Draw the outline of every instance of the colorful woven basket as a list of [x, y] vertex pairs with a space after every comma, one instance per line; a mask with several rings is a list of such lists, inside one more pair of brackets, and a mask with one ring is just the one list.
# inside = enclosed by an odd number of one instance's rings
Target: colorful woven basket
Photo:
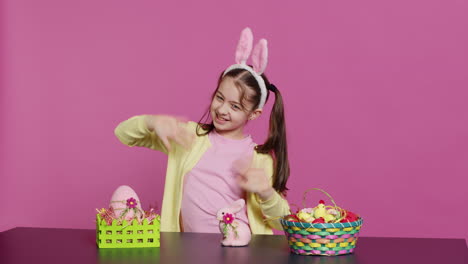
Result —
[[332, 256], [352, 253], [354, 250], [362, 224], [362, 218], [355, 222], [343, 223], [308, 223], [287, 221], [281, 217], [280, 221], [283, 227], [288, 240], [291, 252], [302, 255], [321, 255]]
[[125, 220], [119, 225], [116, 220], [113, 220], [112, 224], [108, 225], [105, 220], [101, 219], [99, 214], [96, 215], [96, 242], [99, 248], [126, 248], [149, 247], [160, 247], [160, 222], [159, 218], [153, 219], [150, 224], [146, 218], [140, 225], [136, 219], [129, 223]]
[[[354, 252], [358, 237], [363, 221], [361, 217], [356, 221], [351, 222], [319, 223], [313, 223], [288, 221], [285, 217], [279, 219], [282, 225], [289, 243], [290, 251], [296, 254], [305, 255], [318, 255], [333, 256], [347, 254]], [[309, 191], [316, 190], [321, 192], [329, 197], [334, 206], [329, 206], [338, 211], [347, 213], [346, 211], [336, 205], [335, 201], [328, 193], [321, 189], [317, 188], [312, 188], [303, 193], [303, 208], [306, 208], [306, 196]]]

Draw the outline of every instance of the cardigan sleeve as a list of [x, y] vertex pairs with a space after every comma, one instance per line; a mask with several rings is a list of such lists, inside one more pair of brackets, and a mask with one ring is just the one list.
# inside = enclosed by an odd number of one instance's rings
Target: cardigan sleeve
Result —
[[168, 154], [167, 148], [156, 134], [148, 129], [146, 125], [145, 120], [146, 115], [141, 115], [132, 117], [122, 122], [116, 127], [114, 132], [117, 138], [124, 144], [132, 147], [135, 146], [144, 147], [163, 152], [163, 153]]
[[[255, 197], [259, 205], [263, 215], [270, 227], [274, 228], [278, 230], [282, 230], [282, 226], [278, 218], [290, 213], [290, 208], [288, 203], [286, 199], [279, 193], [275, 191], [272, 197], [265, 201], [262, 201], [256, 194]], [[259, 154], [259, 161], [255, 162], [255, 166], [264, 168], [266, 173], [270, 179], [271, 184], [273, 184], [273, 173], [274, 169], [273, 160], [271, 156], [267, 154]], [[267, 220], [271, 218], [273, 220]]]

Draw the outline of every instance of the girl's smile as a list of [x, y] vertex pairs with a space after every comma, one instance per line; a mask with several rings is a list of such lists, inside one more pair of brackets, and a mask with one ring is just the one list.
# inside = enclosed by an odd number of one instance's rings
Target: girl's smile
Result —
[[221, 125], [222, 125], [229, 121], [229, 120], [226, 119], [219, 116], [219, 114], [216, 114], [216, 118], [214, 120], [215, 122]]

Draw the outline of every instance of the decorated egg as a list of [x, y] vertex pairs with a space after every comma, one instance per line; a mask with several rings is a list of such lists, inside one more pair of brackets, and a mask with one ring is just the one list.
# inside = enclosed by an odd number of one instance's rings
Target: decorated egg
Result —
[[143, 212], [139, 198], [135, 191], [130, 187], [126, 185], [122, 185], [117, 188], [114, 192], [111, 198], [110, 205], [114, 212], [116, 218], [122, 218], [126, 220], [130, 220], [135, 217], [139, 218], [142, 217], [142, 212]]
[[302, 211], [301, 211], [297, 214], [297, 218], [303, 222], [310, 222], [314, 221], [314, 217], [310, 214], [306, 212]]
[[328, 214], [324, 216], [325, 222], [329, 223], [334, 221], [336, 220], [335, 216], [331, 214]]
[[354, 213], [350, 211], [346, 211], [346, 217], [339, 222], [353, 222], [358, 220], [359, 218], [359, 216]]
[[305, 209], [301, 209], [300, 212], [304, 212], [312, 215], [314, 214], [314, 208], [303, 208]]
[[325, 219], [323, 217], [319, 217], [321, 218], [318, 218], [311, 222], [314, 223], [325, 223]]
[[287, 216], [286, 216], [283, 218], [287, 221], [295, 222], [299, 222], [299, 220], [296, 215], [292, 214]]
[[339, 213], [337, 210], [332, 208], [333, 209], [329, 209], [328, 208], [327, 213], [332, 215], [337, 216]]

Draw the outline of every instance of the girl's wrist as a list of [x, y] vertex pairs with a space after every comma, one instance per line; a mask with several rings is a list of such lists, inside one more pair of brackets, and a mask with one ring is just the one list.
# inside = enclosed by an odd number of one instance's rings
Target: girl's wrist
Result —
[[275, 191], [273, 188], [274, 187], [269, 186], [269, 187], [261, 191], [257, 192], [258, 197], [263, 201], [266, 201], [270, 199], [273, 195]]
[[155, 115], [146, 115], [145, 118], [145, 124], [147, 128], [149, 131], [153, 131], [154, 129], [154, 124], [156, 117]]

